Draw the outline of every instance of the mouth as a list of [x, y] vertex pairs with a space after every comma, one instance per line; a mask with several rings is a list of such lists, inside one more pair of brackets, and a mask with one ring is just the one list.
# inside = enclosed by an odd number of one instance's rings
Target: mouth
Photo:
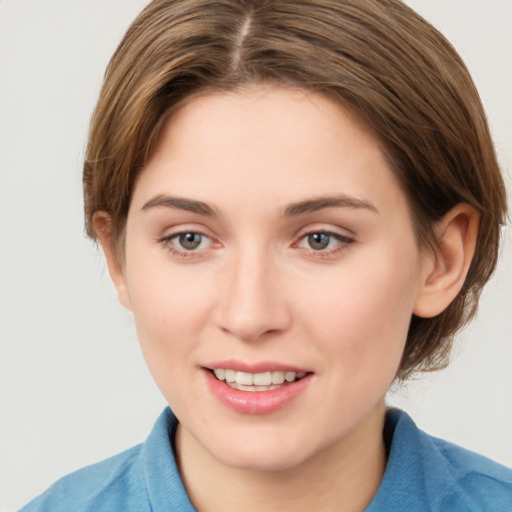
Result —
[[228, 368], [216, 368], [209, 370], [217, 380], [225, 383], [230, 387], [241, 391], [258, 392], [275, 390], [289, 385], [302, 379], [308, 375], [308, 372], [301, 371], [297, 372], [293, 371], [270, 371], [258, 373], [251, 373], [242, 371], [238, 371]]
[[238, 361], [220, 361], [202, 368], [209, 388], [212, 394], [224, 405], [238, 413], [253, 415], [263, 415], [273, 413], [292, 405], [300, 395], [306, 394], [314, 378], [314, 373], [303, 368], [291, 367], [285, 364], [270, 362], [264, 362], [248, 364]]

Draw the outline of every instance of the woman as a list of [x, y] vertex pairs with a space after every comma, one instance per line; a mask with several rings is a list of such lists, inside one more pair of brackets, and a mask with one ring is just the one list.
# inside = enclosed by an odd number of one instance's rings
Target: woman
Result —
[[505, 192], [479, 97], [461, 60], [442, 36], [399, 1], [322, 2], [154, 1], [137, 17], [111, 60], [92, 123], [84, 174], [86, 222], [89, 235], [101, 242], [121, 304], [132, 311], [146, 363], [172, 410], [165, 410], [145, 444], [63, 479], [25, 510], [229, 510], [242, 506], [250, 510], [506, 510], [511, 508], [511, 470], [420, 432], [406, 413], [386, 410], [384, 397], [392, 381], [444, 365], [454, 333], [473, 316], [481, 289], [494, 270], [506, 207]]

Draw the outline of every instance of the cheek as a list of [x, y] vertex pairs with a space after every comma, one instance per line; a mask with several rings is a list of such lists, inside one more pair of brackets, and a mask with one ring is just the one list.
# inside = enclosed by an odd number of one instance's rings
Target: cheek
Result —
[[410, 258], [403, 258], [399, 255], [385, 255], [365, 261], [363, 255], [355, 264], [334, 270], [333, 274], [325, 277], [325, 282], [316, 282], [309, 291], [308, 306], [304, 303], [302, 307], [308, 322], [307, 328], [317, 341], [322, 352], [329, 353], [334, 361], [342, 367], [342, 373], [348, 378], [355, 378], [359, 376], [380, 375], [385, 378], [395, 373], [401, 358], [406, 339], [412, 311], [418, 271], [414, 252], [409, 252]]
[[150, 368], [164, 363], [169, 366], [178, 361], [175, 355], [189, 353], [198, 341], [198, 335], [209, 315], [210, 300], [214, 293], [208, 288], [208, 281], [198, 277], [191, 266], [177, 270], [165, 257], [151, 258], [141, 252], [133, 251], [131, 261], [127, 262], [128, 290], [138, 336], [144, 355]]
[[143, 356], [155, 382], [169, 403], [178, 410], [182, 410], [188, 401], [194, 402], [201, 397], [193, 395], [198, 391], [192, 388], [187, 391], [185, 403], [182, 403], [184, 396], [182, 392], [184, 382], [190, 381], [191, 372], [195, 367], [196, 362], [193, 357], [201, 338], [201, 332], [208, 318], [210, 292], [200, 279], [195, 279], [182, 272], [172, 272], [169, 265], [138, 267], [131, 274], [131, 280], [128, 284], [136, 330]]

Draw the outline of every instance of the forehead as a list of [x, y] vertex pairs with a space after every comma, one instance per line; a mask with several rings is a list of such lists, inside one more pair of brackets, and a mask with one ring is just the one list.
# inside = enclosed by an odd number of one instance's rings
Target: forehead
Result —
[[318, 196], [336, 193], [343, 193], [363, 200], [370, 199], [377, 202], [403, 200], [401, 191], [383, 153], [378, 137], [347, 109], [322, 95], [284, 87], [268, 86], [253, 86], [236, 92], [218, 92], [205, 94], [191, 99], [169, 118], [162, 131], [155, 152], [140, 176], [134, 195], [134, 202], [146, 199], [152, 194], [177, 194], [222, 205], [225, 201], [239, 203], [258, 201], [282, 206], [306, 196]]

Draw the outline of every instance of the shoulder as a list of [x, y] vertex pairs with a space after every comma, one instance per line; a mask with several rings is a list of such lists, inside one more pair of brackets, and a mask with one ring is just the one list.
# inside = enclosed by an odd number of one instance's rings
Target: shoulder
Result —
[[90, 511], [135, 510], [140, 511], [149, 510], [149, 504], [145, 487], [141, 459], [141, 444], [103, 461], [81, 469], [64, 477], [51, 486], [47, 491], [23, 508], [20, 512], [67, 512], [71, 510], [75, 512]]
[[499, 512], [512, 511], [512, 470], [485, 457], [456, 445], [429, 435], [417, 428], [413, 421], [405, 412], [394, 409], [387, 412], [384, 434], [389, 446], [389, 457], [385, 473], [379, 489], [367, 512], [379, 512], [383, 510], [397, 510], [432, 511]]
[[[448, 477], [442, 484], [444, 489], [442, 505], [447, 511], [455, 503], [467, 503], [468, 510], [507, 511], [512, 511], [512, 469], [497, 463], [486, 457], [443, 440], [433, 437], [421, 432], [425, 455], [427, 469], [432, 472], [441, 470], [441, 474]], [[430, 492], [434, 492], [440, 480], [437, 478], [432, 481], [434, 488]]]
[[171, 410], [167, 407], [159, 417], [145, 442], [106, 460], [82, 469], [61, 479], [40, 496], [23, 508], [20, 512], [164, 512], [172, 511], [191, 512], [195, 510], [190, 501], [180, 477], [173, 450], [172, 443], [178, 422]]

